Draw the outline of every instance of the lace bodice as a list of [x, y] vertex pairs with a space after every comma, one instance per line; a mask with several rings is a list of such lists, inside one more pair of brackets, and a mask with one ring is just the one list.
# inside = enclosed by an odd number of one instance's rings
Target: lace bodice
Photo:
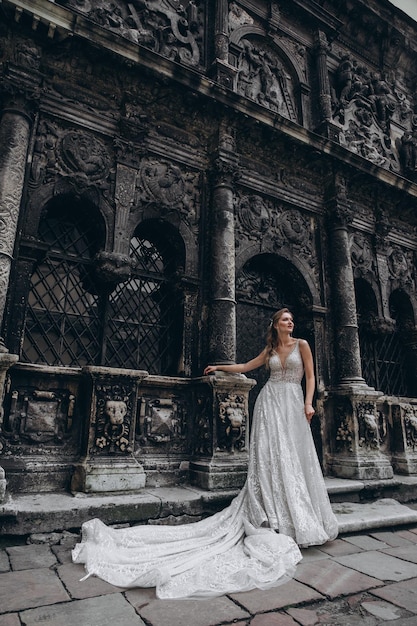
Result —
[[269, 362], [270, 368], [270, 374], [269, 381], [273, 382], [300, 383], [303, 377], [304, 373], [303, 363], [299, 348], [299, 340], [297, 340], [292, 349], [284, 361], [281, 361], [281, 357], [276, 353], [272, 355]]

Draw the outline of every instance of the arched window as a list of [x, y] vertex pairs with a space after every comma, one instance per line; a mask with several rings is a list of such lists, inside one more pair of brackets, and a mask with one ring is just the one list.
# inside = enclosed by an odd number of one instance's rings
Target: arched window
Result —
[[[313, 349], [313, 341], [311, 323], [311, 297], [304, 279], [295, 267], [285, 259], [272, 254], [262, 254], [251, 258], [244, 266], [237, 277], [236, 289], [237, 295], [237, 362], [244, 362], [256, 356], [265, 346], [266, 334], [269, 321], [275, 311], [283, 307], [289, 308], [294, 315], [297, 336], [307, 339]], [[251, 378], [256, 378], [262, 385], [269, 374], [263, 369], [250, 373]], [[249, 399], [252, 408], [256, 395], [256, 389]]]
[[32, 275], [26, 315], [22, 360], [31, 363], [67, 366], [78, 366], [98, 361], [100, 349], [99, 296], [95, 291], [92, 279], [92, 260], [104, 242], [104, 225], [94, 207], [81, 202], [76, 202], [69, 197], [61, 197], [50, 204], [40, 222], [36, 246], [40, 260], [36, 264]]
[[414, 370], [410, 365], [410, 358], [407, 354], [405, 347], [406, 330], [413, 318], [412, 308], [407, 295], [399, 289], [393, 293], [390, 299], [390, 307], [391, 323], [378, 318], [376, 297], [371, 287], [364, 279], [358, 279], [355, 284], [357, 309], [358, 313], [360, 347], [361, 353], [362, 374], [368, 385], [389, 395], [402, 396], [415, 395], [415, 385], [412, 374]]
[[130, 254], [132, 265], [132, 275], [128, 281], [120, 285], [110, 294], [105, 364], [146, 370], [153, 374], [174, 375], [179, 374], [182, 351], [183, 327], [183, 299], [177, 276], [184, 264], [184, 244], [175, 230], [157, 220], [150, 220], [139, 225], [131, 241]]
[[120, 283], [110, 292], [108, 285], [99, 279], [96, 273], [95, 255], [104, 248], [104, 224], [95, 207], [67, 198], [60, 198], [51, 203], [40, 223], [35, 256], [40, 259], [36, 264], [32, 275], [27, 307], [22, 356], [22, 361], [37, 364], [78, 367], [86, 365], [98, 365], [146, 370], [153, 374], [178, 375], [181, 371], [183, 339], [183, 300], [180, 282], [185, 255], [183, 241], [175, 229], [157, 220], [144, 222], [137, 228], [130, 245], [130, 254], [132, 271], [129, 280]]

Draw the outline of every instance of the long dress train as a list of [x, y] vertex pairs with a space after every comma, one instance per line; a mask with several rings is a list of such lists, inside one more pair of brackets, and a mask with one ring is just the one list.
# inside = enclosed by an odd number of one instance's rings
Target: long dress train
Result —
[[239, 494], [224, 510], [198, 522], [176, 526], [138, 526], [125, 529], [112, 529], [96, 518], [84, 523], [82, 529], [82, 541], [75, 546], [72, 555], [74, 563], [84, 563], [88, 575], [95, 575], [112, 584], [122, 587], [155, 587], [158, 598], [207, 597], [257, 588], [266, 589], [285, 583], [292, 577], [302, 556], [298, 546], [317, 545], [336, 538], [338, 531], [337, 521], [332, 511], [309, 425], [304, 414], [304, 400], [301, 385], [303, 367], [298, 341], [284, 363], [276, 353], [270, 359], [270, 378], [259, 394], [254, 409], [247, 481]]

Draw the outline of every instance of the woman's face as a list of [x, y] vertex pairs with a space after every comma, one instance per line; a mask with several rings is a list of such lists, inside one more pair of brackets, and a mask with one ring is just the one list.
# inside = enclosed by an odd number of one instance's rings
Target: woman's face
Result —
[[293, 330], [294, 326], [293, 318], [291, 313], [286, 312], [281, 315], [281, 316], [276, 323], [275, 327], [279, 333], [279, 331], [286, 332], [290, 332], [290, 334]]

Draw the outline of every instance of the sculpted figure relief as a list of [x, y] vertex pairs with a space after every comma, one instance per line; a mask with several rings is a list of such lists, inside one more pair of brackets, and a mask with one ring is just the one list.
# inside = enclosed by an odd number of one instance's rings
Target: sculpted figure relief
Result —
[[276, 111], [288, 118], [296, 119], [295, 104], [292, 93], [291, 78], [276, 54], [265, 46], [245, 39], [241, 41], [242, 49], [238, 62], [237, 92], [272, 110]]
[[392, 143], [391, 130], [391, 122], [398, 109], [398, 117], [400, 113], [400, 108], [403, 104], [403, 97], [397, 83], [379, 72], [371, 72], [367, 67], [356, 60], [349, 54], [344, 54], [334, 75], [332, 92], [333, 104], [333, 120], [341, 126], [339, 140], [342, 145], [370, 161], [382, 167], [396, 171], [400, 169], [398, 150]]

